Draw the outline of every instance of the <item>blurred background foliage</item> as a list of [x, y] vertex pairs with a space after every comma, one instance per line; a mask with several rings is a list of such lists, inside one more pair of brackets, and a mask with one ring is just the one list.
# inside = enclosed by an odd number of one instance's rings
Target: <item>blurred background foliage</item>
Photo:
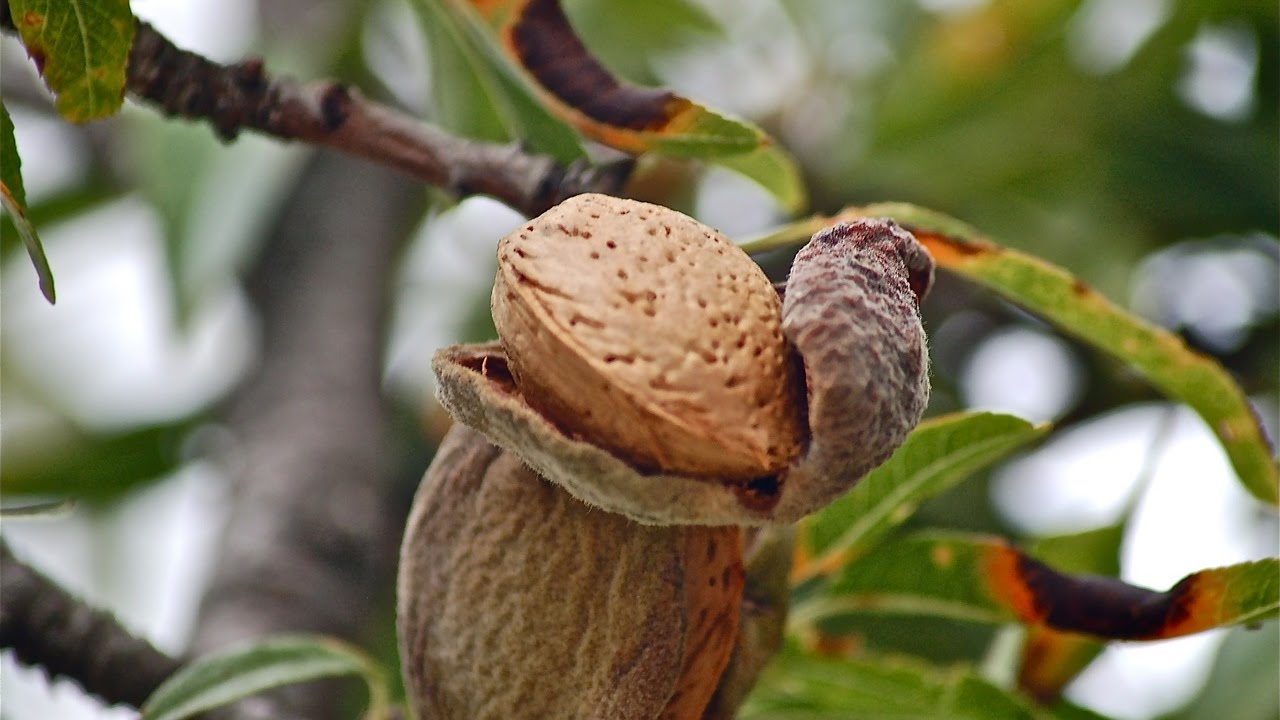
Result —
[[[1274, 438], [1280, 361], [1280, 258], [1276, 238], [1280, 213], [1280, 10], [1267, 0], [651, 0], [569, 0], [565, 5], [583, 38], [608, 66], [636, 82], [667, 85], [694, 99], [756, 121], [799, 158], [816, 212], [880, 200], [906, 200], [962, 218], [1002, 242], [1067, 267], [1125, 307], [1176, 332], [1227, 367], [1250, 395]], [[198, 585], [203, 575], [150, 572], [155, 556], [128, 556], [187, 495], [158, 487], [199, 485], [192, 514], [204, 540], [169, 539], [167, 562], [207, 568], [222, 507], [217, 474], [206, 461], [232, 445], [220, 422], [226, 400], [255, 364], [257, 324], [240, 284], [312, 151], [248, 136], [222, 147], [206, 127], [168, 121], [135, 106], [114, 120], [76, 129], [56, 119], [17, 43], [5, 37], [3, 93], [15, 123], [33, 217], [44, 235], [62, 298], [55, 309], [44, 306], [10, 223], [4, 225], [0, 392], [4, 413], [0, 486], [6, 505], [69, 495], [81, 501], [70, 517], [5, 521], [5, 535], [40, 559], [77, 556], [82, 591], [121, 606], [151, 607], [179, 581]], [[1149, 410], [1159, 419], [1120, 430], [1141, 435], [1128, 463], [1108, 466], [1111, 508], [1064, 527], [1037, 526], [1008, 508], [1053, 503], [1024, 490], [1004, 495], [990, 477], [976, 477], [923, 508], [911, 524], [1043, 537], [1094, 529], [1080, 569], [1121, 569], [1126, 523], [1164, 453], [1181, 441], [1155, 391], [1118, 364], [1052, 334], [1039, 322], [947, 276], [924, 306], [934, 362], [934, 412], [992, 406], [1083, 433], [1122, 412]], [[194, 2], [180, 11], [142, 0], [133, 7], [182, 45], [224, 61], [259, 52], [273, 69], [305, 78], [338, 77], [463, 135], [499, 139], [504, 132], [485, 108], [440, 102], [468, 95], [466, 74], [439, 51], [444, 39], [403, 0]], [[397, 274], [386, 287], [392, 328], [386, 341], [384, 391], [398, 410], [391, 464], [400, 483], [423, 469], [445, 423], [430, 399], [429, 353], [444, 342], [491, 335], [487, 311], [494, 242], [520, 219], [495, 203], [478, 199], [458, 203], [427, 190], [430, 201], [403, 242]], [[1275, 718], [1278, 641], [1271, 625], [1264, 633], [1228, 632], [1207, 684], [1143, 706], [1098, 701], [1108, 690], [1081, 690], [1071, 697], [1121, 716]], [[645, 160], [631, 186], [635, 195], [680, 208], [742, 239], [785, 219], [763, 191], [725, 171]], [[998, 646], [998, 630], [944, 620], [855, 618], [847, 620], [862, 644], [875, 651], [977, 663]], [[1247, 526], [1240, 555], [1275, 553], [1276, 519], [1262, 508], [1243, 504]], [[170, 630], [150, 630], [178, 648], [199, 588], [181, 591]], [[772, 273], [785, 273], [786, 256], [760, 259]], [[390, 648], [386, 617], [371, 633]]]

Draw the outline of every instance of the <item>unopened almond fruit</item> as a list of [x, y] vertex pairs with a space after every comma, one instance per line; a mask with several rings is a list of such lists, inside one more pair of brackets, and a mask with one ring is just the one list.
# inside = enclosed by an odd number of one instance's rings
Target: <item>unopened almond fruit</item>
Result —
[[528, 470], [515, 455], [492, 446], [478, 433], [459, 424], [450, 431], [416, 497], [403, 544], [399, 586], [399, 630], [407, 689], [417, 717], [438, 720], [507, 720], [511, 718], [687, 719], [701, 717], [710, 702], [736, 643], [743, 584], [741, 529], [729, 527], [642, 526], [623, 517], [593, 509]]
[[717, 232], [672, 209], [590, 193], [571, 198], [502, 239], [498, 248], [498, 272], [492, 296], [493, 316], [519, 389], [528, 403], [569, 434], [609, 450], [642, 471], [659, 471], [722, 480], [748, 480], [781, 471], [801, 452], [804, 429], [800, 387], [782, 329], [781, 303], [767, 278], [749, 257]]

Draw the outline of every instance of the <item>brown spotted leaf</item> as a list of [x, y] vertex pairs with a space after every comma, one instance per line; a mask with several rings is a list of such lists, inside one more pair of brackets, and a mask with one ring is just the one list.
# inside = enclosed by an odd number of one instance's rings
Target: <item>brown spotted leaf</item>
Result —
[[35, 62], [48, 87], [57, 95], [56, 108], [62, 116], [73, 122], [87, 122], [114, 114], [122, 104], [125, 86], [126, 67], [136, 25], [127, 0], [11, 0], [9, 5], [12, 17], [28, 53]]
[[994, 243], [960, 221], [932, 211], [907, 204], [887, 203], [846, 209], [834, 217], [817, 217], [787, 226], [741, 246], [750, 253], [802, 244], [816, 231], [836, 221], [865, 217], [891, 217], [913, 232], [929, 250], [939, 266], [986, 287], [1081, 340], [1120, 359], [1147, 378], [1158, 390], [1194, 408], [1217, 436], [1246, 489], [1257, 498], [1273, 505], [1280, 504], [1280, 472], [1258, 419], [1243, 391], [1218, 362], [1187, 347], [1179, 337], [1123, 310], [1062, 268]]
[[998, 538], [954, 533], [920, 533], [881, 545], [876, 551], [849, 564], [817, 596], [794, 609], [793, 622], [810, 624], [844, 614], [862, 612], [933, 615], [980, 622], [1017, 622], [1109, 639], [1150, 640], [1178, 637], [1218, 627], [1259, 622], [1280, 614], [1280, 559], [1274, 558], [1196, 572], [1163, 592], [1137, 587], [1106, 576], [1061, 573]]
[[753, 179], [769, 190], [788, 211], [799, 211], [808, 200], [795, 160], [758, 127], [742, 120], [730, 118], [671, 91], [638, 86], [616, 77], [593, 56], [572, 28], [558, 0], [446, 0], [455, 15], [486, 24], [507, 56], [536, 90], [545, 105], [555, 115], [595, 141], [632, 154], [654, 152], [674, 157], [713, 161]]

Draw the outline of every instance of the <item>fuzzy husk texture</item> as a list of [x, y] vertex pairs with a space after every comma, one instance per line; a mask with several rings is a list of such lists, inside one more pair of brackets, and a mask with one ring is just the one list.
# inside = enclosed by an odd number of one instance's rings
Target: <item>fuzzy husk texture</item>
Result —
[[933, 283], [934, 262], [914, 236], [889, 219], [871, 219], [841, 223], [818, 232], [796, 255], [787, 282], [783, 304], [783, 332], [803, 362], [807, 388], [810, 442], [804, 457], [785, 478], [786, 484], [805, 486], [812, 512], [849, 490], [862, 477], [889, 458], [919, 422], [928, 403], [930, 391], [926, 337], [919, 315], [919, 304]]
[[698, 718], [708, 704], [736, 640], [743, 579], [740, 532], [734, 528], [642, 527], [618, 515], [594, 510], [529, 471], [517, 457], [488, 443], [480, 434], [459, 424], [449, 433], [418, 490], [402, 547], [398, 623], [406, 684], [417, 717], [436, 720], [502, 718]]

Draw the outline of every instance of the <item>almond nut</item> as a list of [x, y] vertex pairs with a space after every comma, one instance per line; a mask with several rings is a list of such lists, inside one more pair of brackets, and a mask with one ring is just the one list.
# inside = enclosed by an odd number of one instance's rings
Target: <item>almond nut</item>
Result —
[[749, 257], [719, 233], [672, 209], [590, 193], [571, 198], [502, 239], [498, 247], [498, 271], [492, 298], [493, 317], [524, 400], [568, 432], [609, 450], [643, 471], [660, 471], [727, 480], [747, 480], [781, 471], [800, 452], [803, 431], [797, 380], [781, 327], [781, 304], [767, 277]]

